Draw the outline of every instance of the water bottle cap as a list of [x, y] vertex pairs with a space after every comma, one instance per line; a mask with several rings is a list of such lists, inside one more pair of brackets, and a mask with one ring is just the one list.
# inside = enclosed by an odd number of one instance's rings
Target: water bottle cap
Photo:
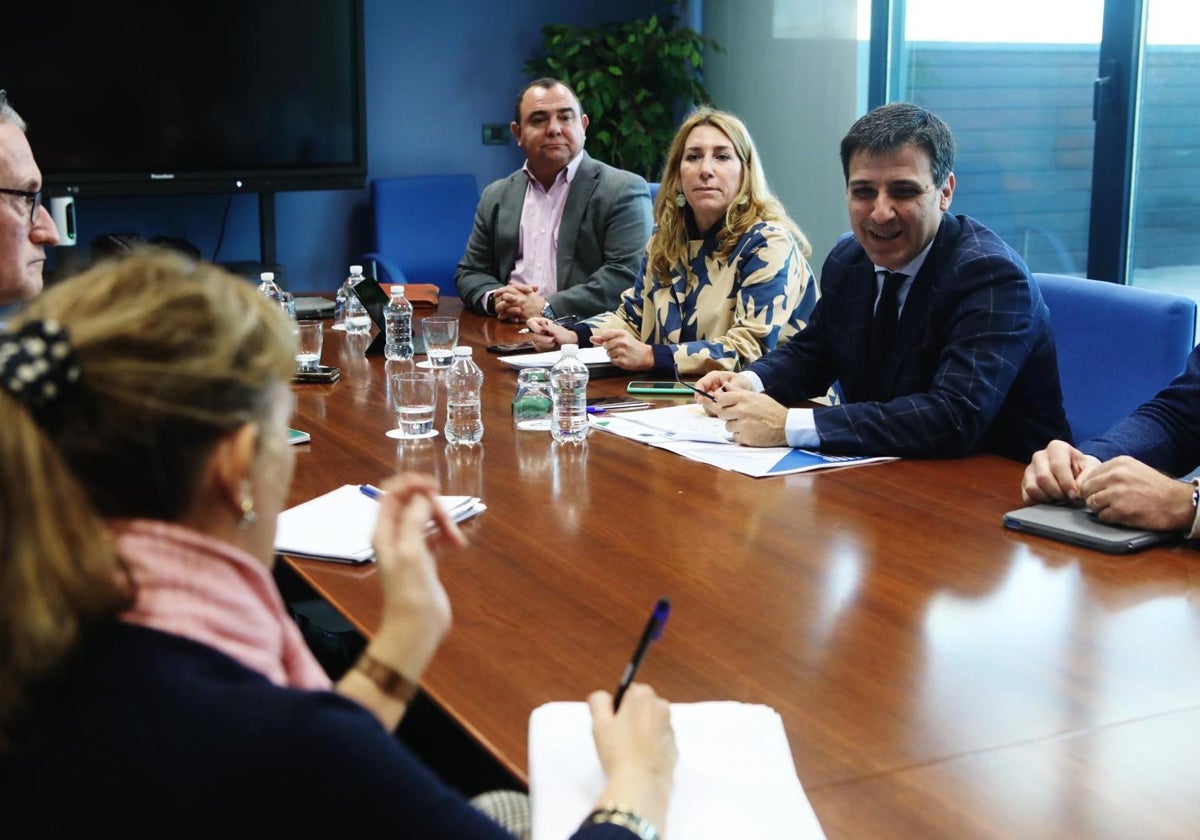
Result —
[[274, 281], [274, 273], [269, 271], [260, 273], [260, 279], [263, 281]]
[[361, 274], [363, 269], [361, 265], [350, 265], [350, 274]]
[[561, 355], [568, 356], [576, 355], [578, 351], [578, 344], [563, 344], [561, 347]]
[[455, 347], [454, 352], [454, 356], [472, 356], [472, 347], [468, 345], [460, 345]]

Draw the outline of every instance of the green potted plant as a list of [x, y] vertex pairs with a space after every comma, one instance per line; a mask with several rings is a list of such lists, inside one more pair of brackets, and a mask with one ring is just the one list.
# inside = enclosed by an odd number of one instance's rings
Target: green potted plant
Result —
[[587, 149], [597, 159], [638, 174], [650, 181], [659, 180], [662, 160], [673, 137], [682, 108], [711, 101], [702, 83], [703, 49], [721, 50], [716, 42], [688, 27], [677, 26], [678, 16], [672, 14], [585, 28], [553, 23], [543, 27], [542, 55], [528, 60], [523, 69], [533, 78], [547, 76], [563, 80], [576, 91], [589, 118]]

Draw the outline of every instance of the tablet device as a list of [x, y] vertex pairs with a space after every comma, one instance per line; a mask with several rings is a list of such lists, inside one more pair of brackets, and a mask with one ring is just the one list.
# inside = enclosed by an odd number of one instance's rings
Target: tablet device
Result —
[[1113, 554], [1125, 554], [1138, 551], [1152, 546], [1174, 542], [1180, 538], [1180, 534], [1131, 528], [1103, 523], [1087, 508], [1048, 504], [1039, 504], [1007, 512], [1002, 520], [1005, 527]]

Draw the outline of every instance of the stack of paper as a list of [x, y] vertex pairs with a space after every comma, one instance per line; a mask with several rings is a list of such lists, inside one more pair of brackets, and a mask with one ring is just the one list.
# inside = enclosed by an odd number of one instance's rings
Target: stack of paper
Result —
[[[502, 363], [514, 368], [537, 367], [552, 367], [561, 357], [561, 349], [548, 352], [531, 354], [499, 356], [498, 360]], [[599, 346], [579, 347], [578, 357], [581, 362], [589, 367], [611, 365], [611, 361], [603, 347]]]
[[[769, 706], [728, 702], [671, 704], [671, 719], [679, 755], [664, 835], [692, 840], [740, 838], [824, 838], [824, 833], [798, 780], [781, 717]], [[555, 840], [570, 836], [599, 800], [606, 782], [592, 739], [590, 711], [584, 702], [554, 702], [535, 709], [530, 718], [529, 745], [530, 784], [533, 840]]]
[[615, 434], [673, 452], [687, 458], [754, 477], [761, 477], [896, 460], [892, 457], [844, 456], [830, 455], [811, 450], [786, 447], [752, 447], [738, 445], [726, 430], [724, 422], [707, 414], [700, 406], [689, 403], [666, 408], [623, 412], [618, 415], [591, 416], [590, 421], [593, 426]]
[[[278, 553], [355, 564], [370, 562], [375, 558], [371, 543], [380, 502], [363, 494], [358, 485], [347, 485], [284, 511], [278, 516], [274, 551]], [[438, 501], [457, 523], [487, 509], [478, 497], [458, 496], [439, 496]]]

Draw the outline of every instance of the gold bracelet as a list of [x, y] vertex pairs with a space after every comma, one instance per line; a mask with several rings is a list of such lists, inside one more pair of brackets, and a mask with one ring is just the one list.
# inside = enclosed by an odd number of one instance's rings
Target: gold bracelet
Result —
[[606, 804], [593, 811], [583, 822], [583, 826], [607, 823], [616, 825], [627, 829], [635, 834], [642, 840], [659, 840], [659, 833], [655, 826], [648, 820], [632, 809], [622, 805], [614, 804]]
[[397, 670], [373, 657], [364, 651], [353, 668], [370, 680], [380, 692], [389, 697], [409, 705], [418, 691], [418, 684], [408, 678]]

